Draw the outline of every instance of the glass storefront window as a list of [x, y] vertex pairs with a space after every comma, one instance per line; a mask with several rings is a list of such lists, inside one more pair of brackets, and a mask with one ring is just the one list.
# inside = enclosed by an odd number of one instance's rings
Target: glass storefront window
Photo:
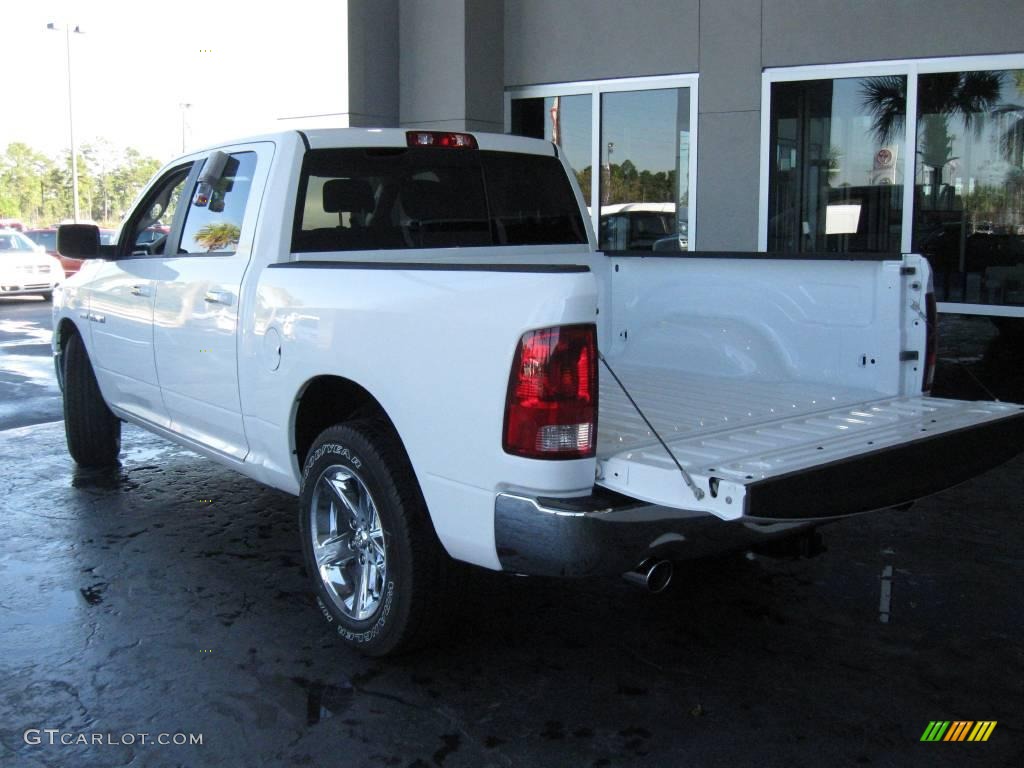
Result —
[[696, 137], [691, 125], [691, 113], [696, 107], [696, 77], [690, 74], [661, 77], [525, 87], [513, 91], [508, 102], [508, 129], [513, 134], [545, 139], [556, 143], [575, 172], [601, 248], [611, 251], [687, 251], [693, 246], [692, 207], [694, 158]]
[[688, 249], [688, 229], [687, 214], [689, 198], [688, 178], [690, 143], [689, 88], [663, 89], [606, 93], [601, 98], [600, 248], [608, 250], [680, 251]]
[[919, 75], [918, 88], [913, 249], [927, 256], [933, 268], [936, 293], [940, 301], [985, 304], [1024, 305], [1024, 70], [982, 70]]
[[882, 77], [778, 82], [771, 85], [771, 105], [767, 250], [784, 252], [900, 252], [902, 229], [902, 149], [904, 142], [906, 76], [894, 75]]
[[592, 140], [591, 95], [576, 95], [514, 99], [511, 103], [511, 133], [518, 135], [539, 138], [554, 142], [565, 152], [569, 163], [575, 172], [585, 198], [589, 198], [591, 179], [591, 154]]

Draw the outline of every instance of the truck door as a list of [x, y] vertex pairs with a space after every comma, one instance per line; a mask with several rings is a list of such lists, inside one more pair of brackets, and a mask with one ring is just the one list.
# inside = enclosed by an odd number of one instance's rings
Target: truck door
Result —
[[242, 281], [251, 257], [259, 206], [274, 148], [271, 143], [254, 143], [209, 154], [182, 202], [185, 209], [180, 234], [174, 233], [175, 256], [169, 252], [163, 261], [168, 277], [157, 285], [154, 312], [154, 340], [156, 364], [162, 394], [174, 431], [213, 450], [241, 460], [248, 452], [240, 405], [237, 362], [239, 303]]
[[91, 343], [90, 353], [101, 388], [108, 402], [114, 407], [163, 427], [169, 426], [169, 418], [160, 394], [153, 349], [153, 315], [155, 286], [166, 277], [163, 253], [171, 223], [174, 219], [180, 196], [193, 165], [190, 161], [171, 169], [153, 185], [122, 229], [117, 249], [117, 257], [84, 271], [92, 277], [82, 285], [80, 292], [90, 309], [84, 316], [89, 322]]

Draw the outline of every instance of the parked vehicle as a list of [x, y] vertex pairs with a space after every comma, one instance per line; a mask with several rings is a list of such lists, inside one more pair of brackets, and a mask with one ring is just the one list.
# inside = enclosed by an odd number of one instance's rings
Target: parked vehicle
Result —
[[672, 203], [643, 203], [637, 202], [606, 205], [601, 207], [600, 226], [600, 240], [610, 250], [642, 250], [675, 251], [687, 249], [686, 221], [677, 223], [676, 205]]
[[[935, 308], [924, 258], [795, 256], [599, 253], [574, 175], [556, 146], [542, 141], [485, 134], [349, 129], [280, 133], [183, 156], [157, 173], [126, 220], [117, 246], [100, 246], [94, 226], [61, 227], [60, 251], [89, 259], [54, 306], [54, 352], [63, 394], [68, 450], [81, 466], [107, 465], [117, 460], [122, 419], [300, 498], [298, 522], [306, 564], [322, 613], [342, 639], [369, 654], [382, 655], [423, 642], [452, 600], [451, 559], [515, 573], [565, 577], [624, 572], [655, 589], [665, 586], [674, 559], [812, 533], [822, 523], [870, 510], [898, 508], [995, 466], [1024, 448], [1024, 406], [927, 397], [935, 359]], [[146, 231], [170, 209], [171, 230], [163, 240], [143, 244]]]
[[57, 249], [56, 245], [57, 229], [55, 228], [36, 228], [24, 230], [24, 234], [35, 243], [41, 246], [52, 256], [57, 257]]
[[59, 261], [50, 256], [21, 232], [9, 229], [0, 231], [0, 295], [38, 294], [48, 300], [52, 298], [53, 290], [65, 279]]
[[[70, 277], [78, 272], [82, 264], [82, 260], [68, 257], [61, 254], [57, 249], [57, 228], [39, 228], [27, 230], [25, 234], [34, 242], [41, 246], [51, 255], [59, 260], [63, 269], [65, 277]], [[116, 245], [118, 230], [109, 228], [99, 228], [100, 245], [111, 246]], [[163, 227], [154, 227], [146, 232], [150, 242], [166, 234], [167, 228]]]
[[81, 268], [82, 260], [69, 258], [61, 255], [57, 249], [57, 228], [51, 228], [27, 229], [24, 234], [41, 247], [50, 255], [60, 262], [65, 277], [69, 277], [77, 272]]

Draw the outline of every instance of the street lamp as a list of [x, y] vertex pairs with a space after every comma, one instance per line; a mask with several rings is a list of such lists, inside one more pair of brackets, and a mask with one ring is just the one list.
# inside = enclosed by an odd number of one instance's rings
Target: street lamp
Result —
[[186, 150], [186, 111], [191, 108], [192, 104], [190, 103], [178, 103], [181, 110], [181, 121], [182, 143], [182, 154], [184, 154]]
[[[78, 172], [77, 165], [77, 152], [74, 138], [73, 115], [72, 76], [70, 45], [70, 33], [84, 34], [77, 24], [72, 31], [70, 24], [65, 24], [63, 30], [65, 32], [66, 44], [67, 80], [68, 85], [69, 127], [72, 173], [73, 217], [74, 222], [78, 223], [79, 215]], [[53, 31], [60, 31], [60, 27], [51, 22], [47, 24], [47, 29]]]
[[608, 204], [611, 198], [611, 189], [612, 173], [611, 169], [612, 161], [612, 156], [615, 146], [615, 142], [609, 141], [607, 144], [607, 158], [606, 177], [602, 197], [602, 204]]

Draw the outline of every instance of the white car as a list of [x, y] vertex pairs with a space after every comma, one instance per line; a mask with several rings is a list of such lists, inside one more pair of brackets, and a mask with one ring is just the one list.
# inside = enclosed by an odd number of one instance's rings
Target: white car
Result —
[[38, 294], [49, 300], [58, 284], [63, 280], [64, 272], [60, 262], [34, 243], [26, 236], [14, 230], [0, 230], [0, 296], [30, 294]]

